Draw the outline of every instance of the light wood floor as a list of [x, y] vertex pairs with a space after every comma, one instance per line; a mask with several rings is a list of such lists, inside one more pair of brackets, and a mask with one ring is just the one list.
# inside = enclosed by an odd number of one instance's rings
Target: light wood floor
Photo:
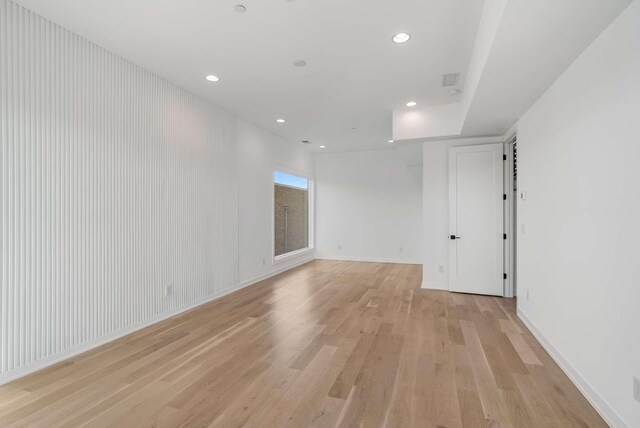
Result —
[[316, 261], [218, 300], [0, 388], [0, 426], [59, 426], [124, 427], [147, 426], [231, 427], [248, 426], [275, 427], [450, 427], [511, 426], [516, 427], [607, 426], [515, 315], [515, 300], [420, 290], [421, 270], [419, 266], [346, 262]]

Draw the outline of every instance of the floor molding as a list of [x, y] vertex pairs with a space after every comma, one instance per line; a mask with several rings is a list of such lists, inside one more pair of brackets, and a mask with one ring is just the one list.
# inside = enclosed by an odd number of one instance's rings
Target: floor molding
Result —
[[301, 265], [312, 261], [314, 257], [310, 257], [278, 268], [268, 273], [252, 279], [242, 282], [238, 286], [229, 288], [213, 295], [197, 300], [187, 305], [155, 316], [112, 333], [106, 335], [91, 341], [86, 342], [73, 348], [49, 356], [0, 375], [0, 386], [42, 370], [46, 368], [111, 342], [145, 328], [183, 313], [242, 289]]
[[418, 265], [423, 264], [419, 261], [411, 260], [401, 260], [381, 258], [355, 257], [342, 256], [326, 255], [320, 255], [316, 254], [316, 259], [323, 260], [348, 261], [363, 262], [382, 263], [405, 264]]
[[297, 267], [310, 262], [314, 260], [314, 256], [312, 255], [297, 260], [285, 263], [270, 271], [266, 273], [240, 283], [240, 288], [242, 288], [270, 278], [286, 271]]
[[421, 287], [423, 289], [438, 290], [449, 291], [449, 289], [448, 285], [444, 283], [434, 282], [429, 282], [423, 281]]
[[613, 427], [628, 428], [628, 424], [613, 410], [591, 385], [568, 360], [546, 337], [542, 332], [520, 308], [517, 308], [517, 315], [558, 365], [606, 422]]

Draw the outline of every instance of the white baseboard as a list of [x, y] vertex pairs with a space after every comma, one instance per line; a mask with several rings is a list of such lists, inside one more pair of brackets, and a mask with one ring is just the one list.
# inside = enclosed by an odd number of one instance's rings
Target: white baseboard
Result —
[[313, 256], [278, 268], [268, 273], [241, 283], [236, 287], [229, 288], [213, 295], [195, 301], [187, 305], [155, 316], [117, 331], [87, 342], [59, 353], [54, 354], [6, 373], [0, 375], [0, 385], [3, 385], [83, 353], [160, 322], [193, 309], [244, 288], [293, 268], [309, 262], [313, 260]]
[[613, 427], [628, 428], [628, 425], [607, 403], [569, 361], [546, 337], [542, 332], [520, 308], [517, 309], [517, 315], [541, 344], [544, 348], [595, 409], [609, 425]]
[[444, 283], [436, 282], [429, 282], [423, 281], [421, 287], [422, 289], [439, 290], [449, 291], [449, 289], [448, 284]]
[[279, 266], [271, 271], [240, 283], [240, 288], [248, 286], [264, 280], [279, 274], [286, 271], [310, 262], [314, 260], [313, 255], [297, 260], [293, 261], [285, 265]]
[[316, 254], [316, 259], [325, 260], [348, 261], [367, 262], [382, 263], [405, 264], [414, 264], [418, 265], [423, 264], [419, 261], [411, 260], [404, 260], [381, 258], [357, 257], [340, 256], [332, 255], [320, 255]]

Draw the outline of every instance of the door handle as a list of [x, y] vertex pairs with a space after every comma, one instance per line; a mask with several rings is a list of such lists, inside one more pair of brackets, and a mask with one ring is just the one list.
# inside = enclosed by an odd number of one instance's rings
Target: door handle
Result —
[[450, 235], [450, 239], [453, 240], [462, 239], [458, 236], [454, 235]]

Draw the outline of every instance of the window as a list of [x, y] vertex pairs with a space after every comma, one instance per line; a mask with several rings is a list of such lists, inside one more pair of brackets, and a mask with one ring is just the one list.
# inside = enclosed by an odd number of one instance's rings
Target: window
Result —
[[274, 175], [274, 251], [275, 257], [310, 247], [309, 246], [309, 179], [281, 172], [275, 170]]

